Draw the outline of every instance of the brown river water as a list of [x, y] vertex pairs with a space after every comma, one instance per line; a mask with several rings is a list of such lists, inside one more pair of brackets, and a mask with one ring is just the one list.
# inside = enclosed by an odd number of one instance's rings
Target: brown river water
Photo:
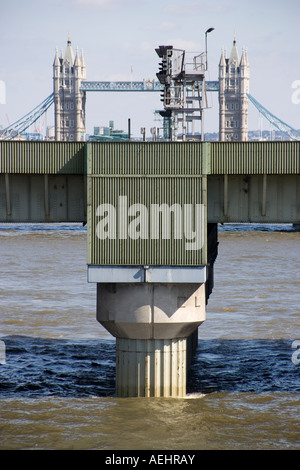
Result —
[[115, 341], [96, 320], [96, 286], [87, 283], [86, 264], [86, 230], [78, 224], [45, 226], [0, 225], [0, 232], [0, 353], [0, 450], [22, 450], [32, 449], [89, 450], [209, 450], [300, 449], [300, 353], [296, 348], [300, 335], [300, 233], [293, 231], [291, 226], [219, 226], [219, 254], [215, 264], [215, 285], [207, 307], [207, 320], [199, 329], [198, 347], [189, 375], [187, 396], [183, 399], [115, 398]]

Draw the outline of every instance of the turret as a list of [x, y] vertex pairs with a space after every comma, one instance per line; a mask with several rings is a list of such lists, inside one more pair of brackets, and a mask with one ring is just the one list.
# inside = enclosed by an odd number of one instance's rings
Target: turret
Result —
[[221, 57], [219, 63], [219, 126], [220, 132], [219, 139], [224, 141], [225, 114], [225, 98], [224, 94], [225, 88], [226, 66], [226, 63], [224, 49], [222, 49]]
[[229, 59], [229, 65], [233, 64], [236, 66], [238, 66], [239, 62], [239, 57], [238, 50], [236, 44], [236, 37], [234, 34], [234, 38], [231, 53]]
[[249, 81], [250, 77], [249, 64], [247, 54], [244, 48], [243, 50], [240, 65], [240, 71], [241, 75], [240, 84], [240, 94], [241, 116], [241, 140], [248, 140], [248, 98], [247, 94], [249, 93]]
[[76, 50], [76, 54], [74, 63], [74, 67], [81, 67], [81, 60], [78, 53], [78, 47]]
[[248, 139], [248, 99], [247, 94], [249, 91], [249, 66], [247, 54], [244, 49], [240, 60], [236, 40], [236, 36], [234, 36], [230, 57], [226, 58], [223, 50], [222, 52], [219, 64], [219, 104], [220, 108], [219, 115], [219, 139], [229, 141], [244, 141]]
[[56, 47], [55, 59], [54, 57], [53, 68], [53, 82], [54, 104], [54, 111], [55, 133], [55, 138], [56, 140], [60, 140], [61, 136], [60, 135], [60, 120], [61, 122], [60, 113], [61, 108], [60, 99], [60, 95], [59, 91], [60, 87], [60, 73], [61, 61], [58, 56], [58, 51]]
[[225, 58], [224, 49], [222, 49], [222, 51], [219, 63], [219, 78], [225, 78], [226, 68], [226, 62]]
[[59, 67], [60, 65], [60, 61], [58, 55], [58, 51], [56, 47], [56, 49], [55, 58], [53, 64], [54, 67]]
[[53, 84], [54, 88], [54, 92], [58, 92], [59, 83], [60, 65], [60, 60], [58, 56], [58, 52], [56, 47], [55, 59], [54, 57], [53, 68], [53, 80], [54, 80]]
[[83, 54], [83, 50], [81, 50], [81, 65], [82, 79], [85, 80], [86, 78], [86, 66]]
[[[248, 60], [247, 53], [245, 49], [243, 49], [240, 65], [241, 77], [241, 79], [244, 79], [249, 81], [250, 75], [250, 69]], [[246, 88], [245, 91], [247, 94], [249, 91], [249, 86], [247, 90]]]
[[[77, 47], [76, 54], [74, 64], [74, 69], [75, 81], [77, 82], [80, 81], [75, 79], [81, 79], [81, 61], [78, 53], [78, 49]], [[77, 88], [80, 84], [78, 83], [76, 83], [77, 87], [76, 85], [76, 92], [78, 91]]]
[[61, 57], [59, 59], [57, 49], [56, 52], [53, 67], [53, 79], [54, 83], [53, 88], [54, 92], [55, 114], [55, 135], [56, 140], [72, 141], [85, 139], [85, 93], [80, 90], [81, 82], [84, 76], [85, 80], [85, 64], [80, 57], [77, 49], [75, 57], [73, 51], [70, 36], [69, 34], [65, 54], [61, 53]]
[[74, 55], [72, 47], [70, 37], [70, 33], [68, 37], [67, 45], [64, 57], [64, 61], [65, 65], [67, 63], [71, 66], [73, 66], [74, 62]]

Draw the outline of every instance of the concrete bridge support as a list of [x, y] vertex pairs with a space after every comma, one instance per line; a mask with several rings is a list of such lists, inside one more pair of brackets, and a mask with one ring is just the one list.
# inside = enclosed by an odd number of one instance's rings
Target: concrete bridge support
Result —
[[183, 397], [186, 393], [186, 383], [187, 371], [197, 344], [198, 327], [205, 319], [206, 304], [205, 283], [197, 284], [178, 284], [145, 283], [141, 284], [97, 284], [97, 319], [116, 339], [116, 392], [118, 396], [127, 397]]
[[185, 338], [166, 339], [157, 340], [153, 339], [145, 340], [137, 340], [116, 338], [116, 392], [118, 396], [123, 397], [135, 396], [142, 397], [182, 397], [186, 394], [187, 342]]

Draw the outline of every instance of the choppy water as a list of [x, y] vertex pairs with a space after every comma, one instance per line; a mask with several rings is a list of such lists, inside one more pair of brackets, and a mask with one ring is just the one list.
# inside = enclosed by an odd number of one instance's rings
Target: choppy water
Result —
[[0, 365], [0, 449], [99, 449], [103, 450], [146, 449], [178, 450], [189, 449], [300, 449], [299, 411], [300, 399], [300, 366], [292, 357], [297, 358], [297, 350], [292, 348], [293, 342], [300, 339], [299, 308], [300, 264], [300, 233], [292, 230], [290, 226], [256, 226], [251, 228], [231, 225], [219, 228], [219, 254], [215, 266], [215, 286], [207, 307], [207, 320], [199, 329], [199, 346], [189, 374], [187, 398], [183, 399], [120, 399], [115, 397], [115, 341], [96, 321], [96, 287], [86, 282], [86, 230], [79, 226], [14, 226], [0, 225], [0, 338], [6, 345], [6, 363]]

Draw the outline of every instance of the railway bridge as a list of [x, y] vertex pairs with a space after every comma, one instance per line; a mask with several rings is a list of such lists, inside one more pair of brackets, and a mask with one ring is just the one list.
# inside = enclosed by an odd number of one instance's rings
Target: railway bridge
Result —
[[0, 141], [0, 223], [42, 223], [79, 222], [87, 225], [87, 282], [97, 283], [97, 319], [116, 339], [116, 391], [119, 396], [151, 396], [178, 397], [185, 395], [187, 370], [196, 345], [198, 328], [205, 319], [207, 303], [213, 288], [213, 269], [218, 250], [218, 223], [300, 223], [300, 142], [81, 142], [56, 142]]

